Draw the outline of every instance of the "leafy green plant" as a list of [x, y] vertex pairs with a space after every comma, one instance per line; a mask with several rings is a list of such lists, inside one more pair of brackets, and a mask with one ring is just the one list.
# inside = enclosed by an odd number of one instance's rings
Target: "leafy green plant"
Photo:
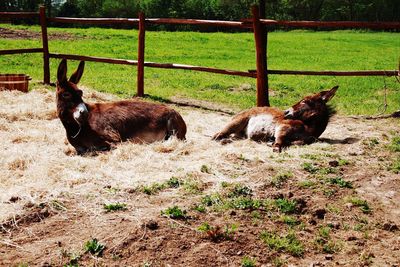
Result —
[[88, 252], [93, 255], [97, 256], [101, 256], [105, 248], [105, 245], [100, 243], [96, 238], [93, 238], [85, 243], [84, 246], [85, 252]]
[[241, 261], [241, 267], [255, 267], [256, 265], [256, 259], [249, 256], [244, 256]]
[[350, 163], [348, 160], [344, 159], [339, 159], [338, 161], [338, 165], [341, 166], [349, 165]]
[[372, 210], [369, 205], [367, 201], [359, 198], [357, 197], [353, 197], [349, 199], [349, 202], [354, 205], [360, 208], [363, 213], [371, 213], [372, 211]]
[[206, 211], [206, 207], [202, 204], [197, 204], [193, 206], [193, 210], [203, 213], [207, 212]]
[[123, 203], [121, 203], [117, 202], [117, 203], [104, 204], [103, 206], [106, 211], [109, 212], [124, 210], [128, 209], [127, 208], [127, 204]]
[[279, 198], [275, 200], [275, 205], [278, 209], [281, 212], [287, 214], [295, 213], [297, 208], [297, 201], [293, 200], [289, 200], [285, 198]]
[[239, 197], [232, 199], [227, 203], [228, 205], [228, 207], [236, 209], [243, 209], [241, 210], [247, 209], [254, 210], [259, 208], [262, 206], [262, 202], [260, 200], [249, 198], [251, 197]]
[[263, 231], [260, 235], [261, 240], [265, 243], [268, 247], [277, 251], [282, 251], [287, 252], [294, 256], [299, 257], [303, 255], [304, 251], [304, 247], [302, 243], [298, 240], [293, 232], [289, 232], [289, 233], [283, 236], [278, 235], [276, 232]]
[[205, 232], [210, 230], [213, 228], [206, 222], [205, 222], [201, 224], [197, 229], [202, 232]]
[[168, 187], [171, 188], [178, 188], [181, 184], [181, 180], [176, 177], [171, 177], [167, 182]]
[[337, 185], [342, 188], [353, 188], [353, 186], [351, 182], [347, 181], [346, 181], [341, 177], [333, 177], [335, 178], [330, 178], [329, 181], [331, 184]]
[[153, 195], [157, 193], [165, 188], [165, 184], [155, 183], [152, 184], [148, 186], [143, 186], [140, 191], [148, 195]]
[[208, 238], [215, 242], [223, 240], [229, 240], [233, 239], [235, 233], [237, 228], [236, 224], [229, 225], [225, 225], [222, 229], [220, 225], [214, 226], [212, 226], [206, 222], [201, 224], [198, 228], [199, 231], [205, 233]]
[[222, 203], [222, 197], [217, 193], [213, 193], [215, 194], [207, 195], [206, 195], [202, 198], [201, 203], [206, 206], [210, 206], [223, 204]]
[[211, 169], [206, 165], [202, 165], [200, 171], [203, 173], [211, 174]]
[[148, 195], [154, 195], [165, 189], [170, 188], [177, 188], [181, 186], [183, 182], [178, 178], [176, 177], [171, 177], [169, 180], [163, 183], [154, 183], [150, 185], [147, 185], [139, 187], [139, 191]]
[[181, 184], [184, 191], [188, 194], [199, 194], [203, 189], [203, 185], [197, 178], [192, 176], [192, 174], [188, 174], [186, 179], [184, 180], [183, 180], [182, 184]]
[[400, 136], [396, 136], [394, 137], [393, 137], [389, 146], [389, 149], [394, 152], [400, 152]]
[[287, 262], [288, 261], [284, 259], [279, 257], [274, 257], [276, 258], [273, 258], [272, 262], [275, 267], [281, 267], [285, 266], [285, 265]]
[[313, 174], [317, 173], [320, 169], [320, 168], [311, 163], [307, 162], [304, 162], [302, 165], [303, 170], [304, 170], [312, 174]]
[[306, 180], [298, 182], [298, 186], [301, 188], [311, 188], [315, 186], [316, 184], [316, 182], [309, 180]]
[[379, 140], [376, 138], [371, 138], [363, 140], [363, 142], [362, 142], [364, 146], [368, 148], [372, 148], [376, 147], [379, 143]]
[[172, 207], [165, 209], [167, 210], [161, 211], [161, 215], [174, 219], [186, 219], [189, 217], [185, 214], [187, 213], [186, 210], [183, 210], [178, 207], [178, 206], [174, 206]]
[[279, 188], [289, 179], [293, 177], [293, 173], [291, 172], [282, 172], [284, 173], [279, 173], [272, 178], [271, 180], [271, 184], [276, 187]]
[[290, 226], [294, 226], [300, 224], [300, 221], [296, 218], [292, 216], [284, 215], [281, 218], [282, 222], [283, 222], [288, 225]]
[[400, 157], [396, 159], [390, 164], [390, 165], [388, 169], [393, 172], [397, 174], [400, 173]]
[[239, 184], [235, 184], [228, 194], [229, 199], [230, 198], [239, 197], [244, 196], [242, 197], [250, 196], [254, 193], [253, 192], [251, 188], [247, 186]]

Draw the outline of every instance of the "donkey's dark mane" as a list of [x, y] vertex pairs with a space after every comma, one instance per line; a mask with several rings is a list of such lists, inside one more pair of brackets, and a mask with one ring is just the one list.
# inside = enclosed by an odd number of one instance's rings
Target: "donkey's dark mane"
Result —
[[329, 104], [326, 105], [327, 109], [328, 117], [328, 122], [337, 112], [334, 106]]

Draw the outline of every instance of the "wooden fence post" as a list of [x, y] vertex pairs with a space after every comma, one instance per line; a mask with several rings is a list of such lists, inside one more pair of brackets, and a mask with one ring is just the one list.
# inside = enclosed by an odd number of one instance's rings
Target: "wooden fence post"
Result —
[[43, 80], [44, 84], [50, 84], [50, 78], [49, 57], [48, 40], [47, 29], [47, 25], [46, 10], [45, 6], [40, 6], [39, 12], [40, 18], [41, 31], [42, 35], [43, 55], [43, 67], [44, 75]]
[[139, 23], [138, 44], [138, 54], [137, 75], [137, 96], [139, 97], [143, 97], [144, 95], [144, 68], [145, 46], [145, 16], [143, 12], [139, 12]]
[[267, 61], [267, 52], [266, 54], [267, 48], [266, 44], [267, 42], [267, 33], [265, 29], [265, 26], [261, 24], [260, 19], [260, 12], [258, 6], [254, 5], [253, 7], [252, 5], [253, 25], [254, 35], [255, 39], [256, 53], [257, 81], [257, 106], [270, 106], [269, 102], [268, 93], [268, 84]]

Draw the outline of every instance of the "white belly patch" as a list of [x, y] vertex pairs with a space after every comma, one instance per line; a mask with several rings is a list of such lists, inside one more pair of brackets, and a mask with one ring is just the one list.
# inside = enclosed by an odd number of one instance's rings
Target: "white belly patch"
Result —
[[262, 114], [264, 115], [259, 115], [252, 117], [249, 119], [246, 131], [247, 137], [251, 139], [258, 139], [256, 140], [265, 139], [269, 139], [273, 138], [275, 133], [276, 123], [273, 116], [268, 114]]

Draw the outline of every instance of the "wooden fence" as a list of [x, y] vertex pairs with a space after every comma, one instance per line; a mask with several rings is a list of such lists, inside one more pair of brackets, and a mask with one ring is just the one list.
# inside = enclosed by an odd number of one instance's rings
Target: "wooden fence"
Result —
[[[241, 21], [227, 21], [207, 20], [160, 18], [145, 18], [144, 14], [140, 13], [138, 18], [71, 18], [61, 17], [47, 18], [45, 7], [40, 7], [39, 12], [0, 12], [0, 17], [9, 19], [32, 18], [37, 18], [41, 24], [42, 48], [35, 48], [4, 50], [0, 50], [0, 55], [4, 55], [28, 53], [43, 53], [43, 65], [44, 75], [43, 80], [45, 84], [50, 84], [50, 73], [49, 62], [50, 58], [63, 58], [73, 60], [80, 60], [116, 64], [137, 65], [137, 90], [136, 95], [140, 97], [144, 97], [144, 67], [192, 70], [227, 75], [231, 75], [255, 78], [257, 79], [257, 106], [269, 106], [268, 87], [268, 75], [320, 75], [343, 76], [399, 76], [399, 70], [344, 71], [313, 71], [291, 70], [273, 70], [267, 68], [267, 46], [268, 30], [276, 27], [297, 28], [320, 28], [341, 29], [350, 28], [373, 29], [400, 29], [400, 22], [362, 22], [340, 21], [325, 22], [315, 21], [282, 21], [263, 19], [263, 14], [256, 5], [252, 7], [252, 19], [245, 19]], [[256, 69], [247, 71], [220, 69], [208, 67], [169, 63], [145, 62], [145, 33], [147, 24], [161, 24], [194, 25], [208, 27], [213, 26], [246, 29], [254, 32], [254, 36], [256, 51]], [[50, 53], [48, 46], [47, 22], [82, 24], [105, 25], [137, 25], [139, 29], [138, 34], [138, 53], [137, 60], [119, 59], [79, 55]]]

